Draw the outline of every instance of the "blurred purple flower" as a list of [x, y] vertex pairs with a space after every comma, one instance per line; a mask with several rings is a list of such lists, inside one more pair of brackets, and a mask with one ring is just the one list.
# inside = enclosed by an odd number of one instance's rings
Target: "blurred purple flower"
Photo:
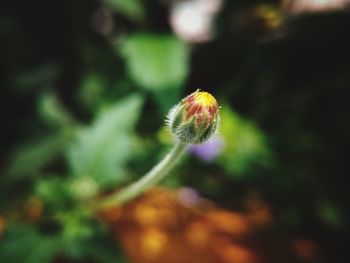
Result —
[[198, 204], [200, 199], [198, 192], [195, 189], [187, 187], [184, 187], [180, 189], [177, 195], [177, 197], [180, 203], [187, 207], [192, 207]]
[[214, 135], [210, 140], [202, 144], [196, 144], [198, 145], [192, 144], [188, 149], [188, 151], [196, 156], [200, 159], [206, 162], [210, 162], [214, 160], [222, 151], [224, 146], [224, 143], [223, 138], [218, 135]]

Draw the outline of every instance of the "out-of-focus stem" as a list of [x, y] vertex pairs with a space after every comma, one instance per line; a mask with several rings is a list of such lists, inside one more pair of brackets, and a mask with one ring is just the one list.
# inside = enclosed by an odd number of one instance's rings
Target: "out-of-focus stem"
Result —
[[136, 197], [142, 193], [146, 190], [155, 185], [165, 177], [174, 166], [178, 160], [184, 152], [188, 144], [178, 141], [174, 146], [168, 154], [155, 166], [144, 176], [137, 181], [128, 186], [120, 191], [106, 198], [99, 202], [96, 208], [99, 209], [103, 209], [114, 206], [120, 205]]

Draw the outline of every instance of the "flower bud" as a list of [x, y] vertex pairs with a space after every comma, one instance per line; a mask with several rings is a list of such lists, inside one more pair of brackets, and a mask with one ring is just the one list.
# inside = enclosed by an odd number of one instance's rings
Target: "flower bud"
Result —
[[167, 123], [172, 133], [182, 142], [194, 144], [199, 144], [208, 140], [216, 131], [218, 120], [218, 112], [219, 108], [216, 100], [210, 93], [197, 90], [182, 100], [169, 111]]

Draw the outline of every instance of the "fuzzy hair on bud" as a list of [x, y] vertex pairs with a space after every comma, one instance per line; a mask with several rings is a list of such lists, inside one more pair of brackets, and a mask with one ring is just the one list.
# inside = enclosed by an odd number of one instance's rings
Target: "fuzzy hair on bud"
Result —
[[219, 111], [219, 107], [217, 101], [210, 93], [198, 90], [183, 99], [169, 111], [167, 121], [169, 128], [176, 138], [183, 142], [193, 144], [199, 144], [208, 140], [216, 131], [219, 119], [218, 113]]

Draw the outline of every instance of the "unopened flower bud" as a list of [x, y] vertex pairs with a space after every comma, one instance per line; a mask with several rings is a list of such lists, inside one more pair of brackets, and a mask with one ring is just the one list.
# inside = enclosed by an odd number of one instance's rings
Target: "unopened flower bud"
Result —
[[216, 100], [210, 93], [197, 90], [185, 98], [171, 109], [168, 115], [168, 124], [171, 131], [180, 141], [193, 144], [199, 144], [208, 140], [216, 131], [218, 120], [218, 112], [219, 108]]

